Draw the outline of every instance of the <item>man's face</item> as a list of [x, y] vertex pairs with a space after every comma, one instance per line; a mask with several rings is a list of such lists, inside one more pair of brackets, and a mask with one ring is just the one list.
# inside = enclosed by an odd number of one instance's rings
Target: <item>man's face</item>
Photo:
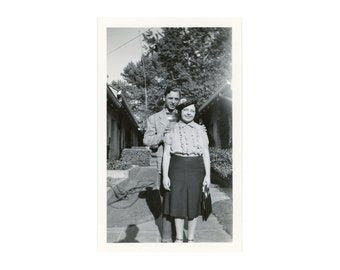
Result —
[[179, 92], [177, 92], [171, 91], [165, 98], [165, 106], [169, 111], [173, 111], [175, 109], [179, 102], [180, 98]]

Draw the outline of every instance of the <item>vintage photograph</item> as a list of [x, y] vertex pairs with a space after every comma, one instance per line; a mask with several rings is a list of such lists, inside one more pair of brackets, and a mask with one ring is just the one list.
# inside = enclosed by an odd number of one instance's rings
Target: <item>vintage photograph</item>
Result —
[[234, 243], [235, 214], [241, 207], [235, 207], [235, 199], [240, 200], [241, 194], [235, 191], [235, 181], [240, 181], [240, 177], [234, 177], [234, 128], [236, 119], [233, 113], [235, 91], [241, 91], [240, 87], [233, 89], [234, 74], [239, 70], [233, 70], [233, 61], [241, 61], [233, 58], [235, 29], [231, 26], [205, 26], [159, 27], [104, 27], [102, 32], [105, 37], [105, 66], [102, 71], [106, 72], [105, 106], [105, 138], [98, 138], [105, 141], [105, 187], [105, 231], [105, 240], [107, 244], [122, 243], [184, 243], [190, 244], [205, 243]]

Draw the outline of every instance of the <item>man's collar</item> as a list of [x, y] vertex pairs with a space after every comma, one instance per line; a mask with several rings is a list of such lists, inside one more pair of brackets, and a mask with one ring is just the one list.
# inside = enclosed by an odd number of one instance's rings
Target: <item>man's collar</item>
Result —
[[171, 112], [166, 108], [162, 109], [164, 110], [166, 114], [177, 114], [177, 110], [175, 109]]

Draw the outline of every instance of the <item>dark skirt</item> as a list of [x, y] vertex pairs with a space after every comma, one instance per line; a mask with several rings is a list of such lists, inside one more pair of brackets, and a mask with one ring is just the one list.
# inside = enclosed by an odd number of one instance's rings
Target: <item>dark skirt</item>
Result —
[[200, 215], [201, 215], [200, 199], [202, 190], [202, 186], [205, 174], [204, 162], [202, 157], [184, 157], [173, 155], [171, 155], [169, 170], [169, 177], [171, 182], [170, 191], [165, 193], [164, 202], [164, 214], [179, 218], [187, 218], [192, 219]]

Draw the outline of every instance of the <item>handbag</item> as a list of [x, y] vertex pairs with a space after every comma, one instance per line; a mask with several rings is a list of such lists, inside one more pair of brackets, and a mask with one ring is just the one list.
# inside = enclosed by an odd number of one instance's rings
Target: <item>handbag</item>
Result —
[[207, 220], [209, 216], [212, 212], [212, 206], [211, 197], [209, 189], [210, 188], [206, 185], [204, 185], [202, 190], [201, 201], [201, 212], [203, 221], [207, 221]]

